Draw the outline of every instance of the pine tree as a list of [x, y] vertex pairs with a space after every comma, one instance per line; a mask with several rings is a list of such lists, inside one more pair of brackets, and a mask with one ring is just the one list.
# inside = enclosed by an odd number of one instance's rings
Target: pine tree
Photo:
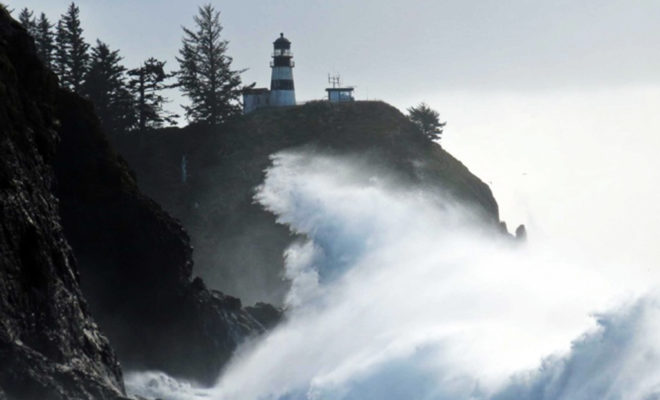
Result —
[[19, 21], [28, 32], [31, 36], [35, 37], [37, 30], [37, 24], [36, 20], [33, 15], [33, 11], [30, 10], [26, 7], [21, 10], [19, 14]]
[[443, 129], [447, 122], [440, 122], [438, 112], [432, 109], [426, 104], [423, 102], [417, 106], [408, 108], [408, 117], [419, 129], [426, 137], [432, 140], [440, 139]]
[[166, 62], [151, 58], [145, 61], [141, 67], [128, 71], [128, 75], [132, 77], [129, 81], [129, 87], [135, 100], [135, 104], [137, 121], [137, 127], [140, 132], [144, 132], [148, 128], [157, 128], [162, 127], [164, 123], [175, 125], [178, 115], [173, 114], [168, 112], [163, 109], [163, 105], [169, 101], [161, 94], [163, 90], [177, 86], [173, 85], [167, 84], [167, 80], [175, 76], [175, 72], [166, 73], [164, 69]]
[[38, 55], [42, 61], [48, 68], [53, 69], [54, 34], [52, 30], [53, 26], [49, 21], [44, 13], [41, 13], [36, 25], [36, 32], [35, 39]]
[[107, 44], [97, 40], [96, 46], [92, 48], [89, 69], [84, 83], [81, 88], [84, 95], [92, 101], [105, 132], [115, 134], [127, 131], [134, 123], [132, 96], [128, 90], [125, 80], [126, 69], [120, 63], [122, 59], [119, 55], [118, 50], [111, 51]]
[[63, 21], [59, 20], [56, 26], [55, 41], [55, 45], [53, 59], [53, 70], [59, 78], [60, 84], [64, 86], [65, 79], [67, 74], [69, 60], [68, 56], [69, 52], [69, 47], [66, 32]]
[[[88, 69], [89, 56], [88, 52], [89, 46], [85, 41], [82, 35], [83, 31], [80, 20], [79, 13], [79, 8], [73, 3], [71, 3], [66, 13], [62, 15], [61, 19], [63, 32], [63, 46], [62, 53], [66, 53], [62, 70], [63, 74], [62, 84], [66, 87], [75, 92], [80, 92], [82, 86]], [[58, 28], [58, 37], [60, 32]], [[60, 44], [58, 39], [58, 46]]]
[[222, 26], [219, 21], [219, 13], [209, 4], [199, 8], [199, 14], [193, 18], [197, 28], [195, 32], [184, 27], [184, 36], [177, 60], [180, 64], [179, 83], [185, 95], [190, 99], [191, 105], [183, 107], [187, 117], [190, 121], [217, 124], [224, 122], [232, 116], [240, 113], [240, 106], [239, 99], [241, 87], [240, 71], [235, 71], [231, 69], [232, 58], [226, 55], [228, 41], [221, 39]]

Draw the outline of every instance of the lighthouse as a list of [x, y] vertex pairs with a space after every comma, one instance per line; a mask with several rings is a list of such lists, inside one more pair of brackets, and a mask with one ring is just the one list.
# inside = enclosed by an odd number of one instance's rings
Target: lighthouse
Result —
[[294, 67], [294, 63], [292, 59], [293, 55], [290, 50], [291, 43], [281, 32], [280, 37], [273, 42], [274, 48], [271, 64], [272, 72], [271, 79], [270, 106], [292, 106], [296, 104], [292, 68]]

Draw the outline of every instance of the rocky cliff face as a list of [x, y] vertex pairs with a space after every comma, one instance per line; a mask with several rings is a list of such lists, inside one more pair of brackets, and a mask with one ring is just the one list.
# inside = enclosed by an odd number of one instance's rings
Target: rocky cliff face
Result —
[[0, 398], [19, 399], [116, 399], [123, 395], [122, 375], [113, 350], [91, 317], [80, 289], [76, 260], [62, 232], [57, 201], [51, 192], [53, 173], [51, 166], [57, 143], [54, 102], [57, 91], [56, 79], [40, 65], [35, 54], [32, 40], [21, 27], [0, 8]]
[[56, 194], [59, 199], [64, 231], [78, 260], [83, 291], [90, 304], [90, 309], [109, 338], [125, 369], [152, 369], [210, 384], [216, 379], [222, 366], [244, 338], [262, 333], [265, 327], [243, 309], [240, 300], [208, 289], [200, 279], [192, 281], [192, 251], [188, 236], [179, 223], [162, 210], [158, 204], [141, 194], [127, 165], [112, 149], [101, 130], [91, 104], [66, 91], [58, 91], [56, 112], [61, 124], [58, 130], [61, 140], [57, 148], [54, 166], [57, 180]]
[[116, 139], [118, 149], [136, 171], [141, 188], [181, 221], [191, 235], [195, 251], [196, 270], [211, 286], [237, 294], [248, 303], [259, 301], [279, 302], [287, 289], [287, 283], [282, 280], [282, 251], [292, 241], [286, 228], [275, 223], [274, 217], [253, 203], [254, 188], [262, 182], [264, 170], [269, 166], [271, 154], [284, 149], [302, 149], [369, 159], [375, 173], [396, 179], [403, 185], [425, 185], [441, 189], [465, 203], [470, 204], [494, 227], [499, 227], [498, 208], [489, 188], [463, 165], [435, 143], [429, 141], [396, 109], [382, 102], [361, 102], [342, 104], [315, 102], [298, 107], [262, 109], [222, 128], [191, 126], [181, 129], [164, 129], [142, 137], [121, 137]]
[[0, 398], [5, 395], [12, 399], [109, 399], [123, 396], [123, 381], [118, 358], [125, 369], [153, 369], [210, 384], [241, 341], [250, 336], [260, 334], [271, 321], [260, 317], [280, 316], [277, 309], [265, 307], [269, 312], [254, 315], [242, 308], [240, 300], [206, 288], [201, 279], [192, 280], [192, 248], [180, 224], [138, 191], [132, 173], [109, 145], [101, 131], [92, 105], [74, 94], [58, 88], [56, 79], [37, 59], [32, 38], [2, 10], [0, 15]]

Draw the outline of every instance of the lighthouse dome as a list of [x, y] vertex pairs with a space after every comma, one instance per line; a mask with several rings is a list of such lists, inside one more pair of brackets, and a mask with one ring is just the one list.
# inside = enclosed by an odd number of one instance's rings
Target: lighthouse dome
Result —
[[280, 33], [280, 37], [275, 40], [273, 44], [275, 49], [289, 49], [291, 44], [291, 43], [288, 39], [284, 37], [283, 33]]

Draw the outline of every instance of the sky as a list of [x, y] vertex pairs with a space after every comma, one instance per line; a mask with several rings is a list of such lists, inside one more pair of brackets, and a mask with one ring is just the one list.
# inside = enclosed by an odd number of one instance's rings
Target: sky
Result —
[[[236, 69], [248, 69], [242, 75], [244, 83], [267, 87], [270, 79], [269, 57], [274, 39], [282, 32], [292, 41], [297, 101], [323, 98], [329, 72], [341, 74], [344, 84], [355, 86], [356, 99], [381, 99], [403, 110], [424, 100], [448, 122], [442, 141], [443, 146], [491, 186], [510, 229], [523, 222], [528, 225], [531, 237], [564, 237], [575, 246], [613, 254], [623, 234], [634, 236], [616, 256], [642, 263], [660, 262], [653, 240], [660, 235], [660, 195], [656, 189], [660, 167], [655, 150], [659, 148], [660, 116], [660, 2], [639, 0], [557, 1], [501, 0], [465, 1], [381, 0], [246, 0], [211, 2], [220, 12], [224, 38], [229, 41], [228, 52]], [[174, 69], [183, 26], [191, 27], [198, 3], [180, 0], [79, 0], [84, 30], [89, 42], [99, 38], [121, 51], [129, 68], [152, 56], [166, 61]], [[66, 9], [69, 1], [51, 0], [8, 1], [15, 10], [25, 7], [44, 12], [54, 21]], [[182, 100], [174, 93], [174, 103]]]
[[[270, 71], [268, 65], [272, 42], [282, 31], [291, 41], [296, 63], [295, 75], [299, 100], [323, 97], [328, 72], [340, 73], [346, 84], [356, 85], [358, 98], [378, 98], [403, 106], [429, 94], [451, 90], [554, 90], [560, 87], [598, 87], [609, 85], [657, 83], [660, 76], [659, 27], [660, 3], [653, 1], [533, 1], [525, 0], [511, 1], [297, 0], [246, 0], [211, 2], [221, 13], [221, 21], [235, 68], [249, 68], [243, 76], [246, 83], [268, 84]], [[99, 38], [121, 51], [130, 67], [150, 56], [166, 59], [173, 65], [181, 37], [181, 26], [190, 26], [199, 3], [179, 0], [79, 0], [85, 34], [91, 42]], [[8, 3], [17, 10], [25, 7], [44, 12], [54, 20], [66, 10], [69, 0], [16, 0]]]

